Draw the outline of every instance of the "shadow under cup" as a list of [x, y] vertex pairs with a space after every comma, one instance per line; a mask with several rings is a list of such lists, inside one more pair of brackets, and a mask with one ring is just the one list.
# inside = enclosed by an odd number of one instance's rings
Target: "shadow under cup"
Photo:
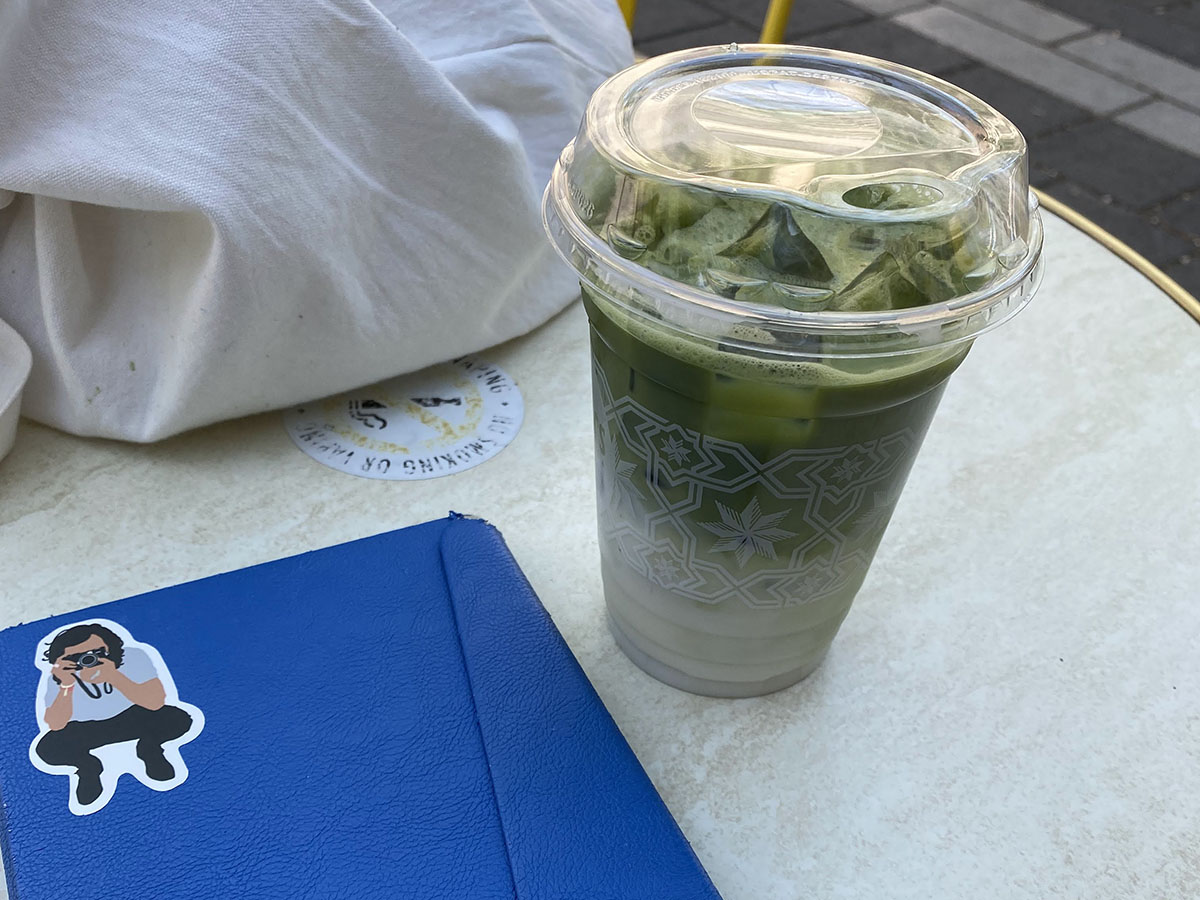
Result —
[[591, 333], [599, 531], [605, 599], [613, 636], [629, 657], [655, 678], [687, 691], [721, 697], [753, 696], [777, 690], [803, 679], [820, 664], [865, 577], [947, 381], [967, 353], [968, 343], [912, 355], [863, 359], [851, 370], [843, 360], [836, 369], [813, 359], [765, 362], [709, 343], [691, 342], [633, 319], [584, 288]]

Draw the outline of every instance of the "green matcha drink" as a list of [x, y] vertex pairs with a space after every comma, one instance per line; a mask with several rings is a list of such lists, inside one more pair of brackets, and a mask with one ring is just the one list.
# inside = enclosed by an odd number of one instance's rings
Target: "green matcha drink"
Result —
[[877, 60], [809, 48], [734, 46], [687, 51], [647, 61], [610, 79], [592, 98], [580, 135], [564, 152], [546, 195], [547, 229], [561, 253], [579, 272], [591, 328], [599, 525], [603, 583], [611, 628], [622, 650], [653, 676], [682, 689], [718, 696], [748, 696], [783, 688], [819, 666], [867, 573], [945, 385], [977, 335], [1014, 314], [1032, 295], [1039, 274], [1040, 226], [1025, 183], [1025, 144], [1013, 126], [980, 101], [930, 76]]

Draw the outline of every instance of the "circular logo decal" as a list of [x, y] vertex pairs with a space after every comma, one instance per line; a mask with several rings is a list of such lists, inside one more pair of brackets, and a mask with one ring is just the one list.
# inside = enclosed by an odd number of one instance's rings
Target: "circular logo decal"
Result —
[[284, 423], [294, 442], [312, 458], [332, 468], [363, 477], [393, 480], [419, 480], [453, 474], [473, 467], [493, 457], [514, 439], [523, 421], [523, 399], [515, 382], [498, 367], [473, 358], [465, 357], [361, 389], [299, 406], [284, 413]]

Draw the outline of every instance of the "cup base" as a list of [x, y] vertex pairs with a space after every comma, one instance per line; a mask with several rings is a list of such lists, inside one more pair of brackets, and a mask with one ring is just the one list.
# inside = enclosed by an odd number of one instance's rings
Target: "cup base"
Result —
[[820, 666], [825, 654], [798, 668], [758, 681], [717, 681], [691, 675], [652, 657], [639, 648], [634, 640], [625, 633], [610, 614], [607, 618], [609, 629], [618, 646], [631, 661], [650, 676], [676, 689], [699, 695], [724, 699], [748, 698], [773, 693], [790, 687], [808, 677]]

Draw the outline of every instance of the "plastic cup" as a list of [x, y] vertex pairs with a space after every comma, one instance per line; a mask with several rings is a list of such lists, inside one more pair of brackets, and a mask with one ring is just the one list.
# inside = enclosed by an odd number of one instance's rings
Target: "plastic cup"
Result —
[[1014, 126], [983, 102], [929, 75], [867, 57], [802, 47], [732, 45], [681, 52], [646, 61], [611, 78], [593, 95], [577, 138], [564, 150], [547, 190], [544, 209], [548, 234], [579, 274], [591, 331], [599, 532], [604, 592], [611, 630], [625, 654], [654, 677], [684, 690], [726, 698], [779, 690], [809, 675], [822, 661], [868, 570], [947, 381], [978, 335], [1009, 318], [1031, 298], [1040, 277], [1041, 224], [1028, 188], [1025, 143]]

